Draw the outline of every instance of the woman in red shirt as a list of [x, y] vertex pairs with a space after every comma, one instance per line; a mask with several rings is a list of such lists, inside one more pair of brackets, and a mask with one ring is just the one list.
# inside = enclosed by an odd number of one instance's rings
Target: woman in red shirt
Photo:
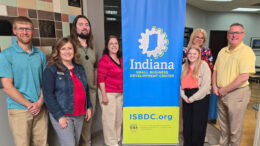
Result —
[[108, 37], [106, 42], [104, 52], [103, 50], [103, 55], [98, 64], [98, 74], [99, 92], [99, 96], [102, 112], [102, 119], [104, 139], [106, 145], [111, 146], [118, 146], [118, 143], [121, 139], [121, 134], [123, 110], [123, 73], [122, 60], [122, 56], [117, 37], [112, 35]]
[[69, 38], [60, 38], [55, 44], [48, 64], [43, 73], [43, 91], [44, 101], [49, 111], [50, 120], [55, 131], [57, 135], [60, 145], [65, 146], [73, 146], [78, 145], [84, 119], [89, 120], [91, 117], [91, 110], [92, 106], [90, 100], [89, 93], [89, 89], [87, 83], [85, 72], [83, 66], [79, 64], [79, 59], [80, 55], [78, 54], [76, 46], [73, 41]]

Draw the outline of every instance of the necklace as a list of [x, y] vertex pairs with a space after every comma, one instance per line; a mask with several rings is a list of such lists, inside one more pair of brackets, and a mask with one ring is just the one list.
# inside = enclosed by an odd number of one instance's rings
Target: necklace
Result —
[[87, 54], [88, 50], [88, 47], [84, 48], [86, 47], [84, 47], [82, 48], [85, 54], [85, 59], [88, 60], [89, 58]]

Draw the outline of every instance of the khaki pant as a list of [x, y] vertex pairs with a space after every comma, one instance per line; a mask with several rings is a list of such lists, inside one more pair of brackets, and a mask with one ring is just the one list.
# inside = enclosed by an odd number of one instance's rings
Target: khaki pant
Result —
[[218, 109], [219, 121], [221, 131], [220, 140], [220, 145], [223, 146], [239, 146], [241, 141], [244, 117], [250, 97], [251, 92], [248, 86], [245, 87], [241, 88], [240, 88], [233, 91], [224, 96], [220, 97], [218, 97], [217, 105]]
[[80, 139], [79, 146], [91, 146], [91, 135], [92, 121], [93, 121], [92, 119], [95, 113], [96, 106], [96, 102], [97, 92], [98, 91], [90, 89], [89, 92], [90, 90], [90, 98], [92, 105], [92, 116], [91, 116], [92, 118], [88, 121], [85, 120], [83, 124], [82, 131]]
[[9, 109], [8, 112], [9, 125], [13, 134], [14, 139], [16, 146], [48, 146], [47, 142], [48, 122], [48, 116], [46, 110], [47, 109], [43, 107], [38, 115], [34, 116], [32, 116], [28, 110], [14, 109]]
[[109, 103], [106, 105], [102, 104], [102, 95], [100, 90], [98, 90], [99, 99], [102, 111], [102, 120], [103, 128], [104, 140], [106, 145], [111, 146], [118, 145], [118, 143], [121, 139], [122, 122], [123, 118], [123, 94], [121, 93], [107, 93], [107, 95]]

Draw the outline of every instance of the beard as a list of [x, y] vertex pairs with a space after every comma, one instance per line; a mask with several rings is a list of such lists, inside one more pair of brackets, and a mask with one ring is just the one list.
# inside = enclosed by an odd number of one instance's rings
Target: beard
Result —
[[78, 37], [80, 37], [82, 39], [88, 39], [89, 37], [89, 33], [85, 34], [82, 33], [78, 34], [77, 32]]

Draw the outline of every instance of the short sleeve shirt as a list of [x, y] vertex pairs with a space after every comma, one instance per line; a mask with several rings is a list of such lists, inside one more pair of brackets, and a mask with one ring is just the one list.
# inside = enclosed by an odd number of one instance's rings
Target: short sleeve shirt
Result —
[[[31, 102], [35, 102], [39, 99], [41, 91], [42, 75], [44, 69], [46, 65], [46, 57], [44, 53], [40, 50], [32, 46], [32, 49], [30, 53], [28, 53], [21, 49], [17, 43], [14, 43], [12, 46], [4, 50], [0, 53], [0, 77], [13, 78], [14, 86], [23, 96]], [[26, 109], [26, 107], [18, 103], [8, 96], [7, 100], [8, 108], [9, 109]]]
[[[214, 69], [217, 73], [217, 86], [220, 87], [224, 87], [228, 85], [236, 79], [240, 74], [247, 73], [254, 74], [255, 72], [255, 65], [256, 57], [253, 51], [250, 47], [246, 45], [243, 42], [237, 46], [234, 50], [230, 51], [229, 50], [229, 46], [226, 47], [222, 49], [219, 53], [215, 64]], [[247, 81], [240, 86], [240, 87], [244, 87], [248, 85], [250, 83]]]

